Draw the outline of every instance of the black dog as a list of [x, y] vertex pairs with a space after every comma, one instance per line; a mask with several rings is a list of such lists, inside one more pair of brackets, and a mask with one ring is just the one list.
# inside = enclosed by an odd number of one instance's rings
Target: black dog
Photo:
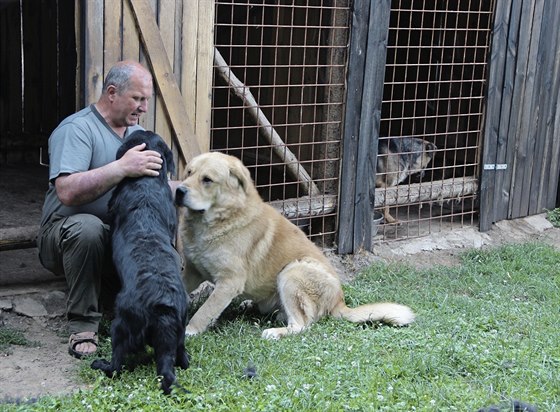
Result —
[[163, 391], [168, 394], [176, 380], [174, 366], [188, 368], [189, 358], [184, 346], [185, 329], [187, 322], [188, 299], [181, 277], [181, 259], [173, 245], [176, 231], [177, 219], [172, 193], [167, 180], [167, 171], [173, 173], [174, 165], [171, 151], [159, 135], [147, 131], [137, 131], [127, 138], [117, 153], [117, 160], [129, 149], [146, 142], [146, 150], [153, 150], [162, 154], [163, 164], [158, 177], [125, 178], [115, 189], [109, 203], [111, 219], [113, 261], [123, 287], [116, 298], [115, 313], [111, 331], [112, 343], [112, 362], [100, 359], [94, 361], [90, 367], [104, 371], [110, 377], [120, 372], [128, 356], [144, 352], [147, 344], [154, 348], [158, 375], [163, 377], [161, 385]]

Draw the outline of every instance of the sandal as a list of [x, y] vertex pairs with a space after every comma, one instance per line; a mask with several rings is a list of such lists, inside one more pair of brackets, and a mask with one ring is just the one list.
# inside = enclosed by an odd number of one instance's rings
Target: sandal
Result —
[[[81, 332], [77, 333], [70, 334], [69, 340], [68, 353], [78, 359], [81, 359], [82, 357], [91, 355], [95, 353], [97, 349], [98, 343], [98, 338], [96, 332]], [[76, 350], [76, 346], [82, 343], [91, 343], [95, 345], [95, 350], [91, 352], [81, 352]]]

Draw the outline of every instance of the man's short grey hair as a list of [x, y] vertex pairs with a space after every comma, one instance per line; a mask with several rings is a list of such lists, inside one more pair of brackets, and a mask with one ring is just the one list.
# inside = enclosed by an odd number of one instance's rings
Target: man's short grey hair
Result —
[[106, 93], [109, 86], [112, 85], [116, 87], [116, 91], [120, 94], [127, 90], [130, 84], [130, 80], [136, 68], [133, 64], [117, 64], [110, 69], [104, 81], [103, 86], [103, 93]]

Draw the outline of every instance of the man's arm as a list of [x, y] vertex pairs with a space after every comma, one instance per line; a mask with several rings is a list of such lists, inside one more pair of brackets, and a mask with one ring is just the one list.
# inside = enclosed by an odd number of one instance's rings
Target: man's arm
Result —
[[95, 200], [104, 194], [126, 177], [155, 176], [159, 174], [158, 170], [161, 169], [163, 160], [158, 152], [149, 150], [143, 151], [145, 144], [141, 144], [129, 150], [119, 159], [99, 168], [81, 172], [59, 176], [55, 181], [55, 185], [58, 197], [63, 204], [67, 206], [76, 206], [91, 202]]

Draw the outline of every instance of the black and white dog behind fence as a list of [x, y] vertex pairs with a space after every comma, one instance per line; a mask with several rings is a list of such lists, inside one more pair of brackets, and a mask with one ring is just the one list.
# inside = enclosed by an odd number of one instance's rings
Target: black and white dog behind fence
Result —
[[97, 359], [92, 363], [91, 368], [102, 370], [109, 377], [119, 373], [131, 355], [144, 353], [146, 345], [153, 346], [158, 376], [162, 377], [161, 388], [166, 393], [170, 393], [172, 386], [176, 384], [175, 367], [188, 368], [189, 356], [186, 351], [184, 339], [188, 313], [188, 297], [181, 279], [181, 259], [174, 247], [177, 219], [172, 193], [167, 180], [167, 173], [174, 171], [173, 157], [169, 148], [158, 134], [147, 131], [136, 131], [127, 138], [117, 153], [117, 160], [131, 148], [146, 142], [146, 150], [153, 150], [162, 154], [163, 164], [158, 177], [126, 178], [116, 187], [109, 203], [112, 237], [113, 261], [120, 278], [122, 288], [116, 299], [114, 319], [111, 326], [112, 360]]

